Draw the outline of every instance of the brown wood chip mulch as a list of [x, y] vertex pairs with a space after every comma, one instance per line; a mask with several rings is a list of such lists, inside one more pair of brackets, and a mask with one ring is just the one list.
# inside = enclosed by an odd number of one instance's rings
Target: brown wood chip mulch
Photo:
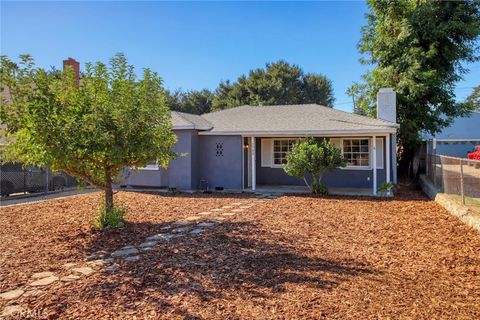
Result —
[[[187, 236], [162, 242], [151, 251], [144, 253], [140, 261], [125, 263], [113, 274], [96, 273], [87, 278], [65, 284], [55, 283], [38, 296], [22, 297], [13, 302], [36, 311], [39, 318], [105, 319], [368, 319], [480, 319], [480, 233], [468, 227], [416, 191], [402, 192], [394, 200], [332, 197], [286, 196], [256, 205], [197, 236]], [[242, 196], [192, 195], [171, 196], [121, 192], [115, 198], [128, 207], [127, 227], [121, 230], [92, 231], [91, 222], [95, 215], [100, 194], [82, 195], [68, 199], [0, 209], [0, 293], [28, 283], [32, 273], [43, 271], [61, 272], [63, 263], [84, 260], [86, 255], [99, 250], [111, 251], [128, 244], [138, 244], [170, 222], [200, 212], [230, 204]], [[0, 301], [0, 311], [11, 302]]]

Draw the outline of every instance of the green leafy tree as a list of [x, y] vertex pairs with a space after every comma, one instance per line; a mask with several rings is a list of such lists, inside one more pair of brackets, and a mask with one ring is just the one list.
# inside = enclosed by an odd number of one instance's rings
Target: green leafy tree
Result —
[[480, 1], [440, 1], [426, 0], [422, 1], [410, 0], [368, 0], [370, 11], [367, 15], [367, 25], [362, 28], [362, 36], [359, 46], [360, 52], [365, 55], [361, 62], [373, 65], [373, 69], [363, 77], [366, 88], [360, 91], [365, 105], [360, 108], [367, 114], [375, 114], [376, 92], [383, 87], [393, 87], [397, 94], [398, 120], [400, 124], [399, 139], [403, 152], [400, 158], [403, 167], [407, 166], [422, 131], [435, 134], [451, 123], [455, 117], [464, 115], [471, 111], [472, 107], [471, 103], [456, 103], [454, 92], [455, 85], [468, 70], [461, 66], [463, 62], [474, 62], [478, 60], [476, 39], [480, 33], [480, 15], [479, 11]]
[[467, 102], [471, 103], [475, 109], [480, 110], [480, 85], [479, 85], [475, 87], [474, 87], [473, 91], [467, 99]]
[[[329, 140], [325, 139], [319, 142], [309, 138], [308, 140], [295, 144], [292, 149], [287, 155], [287, 162], [284, 166], [285, 172], [289, 175], [304, 180], [305, 184], [314, 192], [322, 185], [321, 182], [323, 175], [326, 171], [341, 167], [345, 167], [346, 164], [340, 149], [336, 148]], [[313, 179], [311, 185], [308, 181], [306, 174], [309, 174]]]
[[103, 63], [87, 64], [79, 85], [75, 82], [73, 70], [69, 67], [63, 72], [50, 72], [36, 67], [32, 58], [27, 55], [21, 56], [21, 61], [16, 64], [3, 55], [0, 60], [2, 99], [0, 107], [0, 122], [6, 125], [6, 135], [8, 143], [3, 154], [5, 159], [33, 165], [49, 166], [54, 170], [61, 170], [86, 182], [103, 189], [105, 193], [105, 207], [107, 211], [113, 209], [113, 198], [112, 185], [124, 167], [141, 167], [154, 160], [165, 167], [174, 156], [170, 148], [176, 143], [176, 137], [171, 129], [170, 111], [167, 106], [161, 78], [154, 72], [144, 68], [142, 79], [137, 79], [133, 68], [121, 53], [111, 59], [108, 66]]
[[202, 114], [210, 112], [212, 108], [213, 94], [209, 89], [205, 89], [198, 91], [194, 90], [186, 91], [186, 92], [179, 90], [174, 91], [172, 95], [167, 91], [168, 97], [168, 103], [171, 109], [171, 110], [189, 113], [194, 114]]
[[212, 105], [212, 110], [219, 110], [238, 106], [246, 104], [251, 105], [272, 105], [291, 104], [314, 103], [332, 107], [334, 100], [332, 83], [329, 79], [322, 75], [310, 73], [305, 74], [299, 66], [295, 65], [291, 65], [285, 61], [278, 61], [278, 62], [266, 64], [266, 67], [253, 70], [249, 72], [248, 76], [244, 75], [240, 76], [234, 83], [228, 81], [220, 83], [215, 93]]

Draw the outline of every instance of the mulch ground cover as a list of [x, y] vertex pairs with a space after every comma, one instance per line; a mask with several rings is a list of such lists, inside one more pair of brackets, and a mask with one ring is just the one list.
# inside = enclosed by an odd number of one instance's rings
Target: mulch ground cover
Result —
[[[105, 319], [287, 319], [480, 319], [480, 233], [466, 226], [417, 191], [400, 191], [395, 199], [378, 199], [337, 197], [285, 196], [255, 205], [196, 236], [187, 236], [159, 243], [154, 249], [143, 254], [140, 261], [125, 263], [113, 274], [96, 273], [87, 278], [66, 284], [53, 284], [39, 296], [18, 298], [15, 302], [37, 311], [39, 318]], [[227, 205], [243, 196], [195, 195], [168, 196], [120, 192], [115, 198], [128, 207], [127, 227], [120, 230], [92, 231], [91, 222], [96, 213], [100, 194], [86, 195], [63, 200], [0, 209], [0, 293], [26, 283], [33, 272], [60, 270], [63, 263], [84, 259], [87, 254], [101, 250], [112, 251], [123, 245], [138, 244], [170, 222], [202, 211]], [[0, 311], [8, 303], [0, 300]]]

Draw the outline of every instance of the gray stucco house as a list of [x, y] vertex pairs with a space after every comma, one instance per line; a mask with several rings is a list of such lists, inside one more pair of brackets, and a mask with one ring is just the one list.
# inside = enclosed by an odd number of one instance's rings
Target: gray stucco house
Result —
[[378, 111], [377, 119], [362, 116], [314, 104], [270, 106], [243, 106], [205, 114], [200, 116], [172, 111], [173, 130], [179, 138], [174, 150], [179, 155], [177, 159], [171, 161], [168, 169], [162, 169], [153, 164], [130, 173], [124, 184], [140, 187], [167, 187], [188, 190], [202, 189], [207, 182], [210, 189], [221, 188], [226, 190], [253, 191], [266, 187], [285, 186], [303, 186], [304, 182], [285, 173], [282, 166], [285, 162], [285, 156], [295, 141], [306, 137], [325, 138], [329, 139], [342, 150], [348, 164], [346, 168], [336, 169], [325, 174], [323, 181], [329, 188], [367, 190], [372, 194], [376, 194], [377, 188], [381, 183], [391, 181], [396, 182], [396, 134], [397, 130], [395, 92], [391, 89], [381, 89], [377, 95]]

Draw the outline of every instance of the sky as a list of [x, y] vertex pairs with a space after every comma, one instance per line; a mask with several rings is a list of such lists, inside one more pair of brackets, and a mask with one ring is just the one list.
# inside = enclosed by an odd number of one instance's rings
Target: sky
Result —
[[[358, 81], [368, 67], [359, 63], [357, 44], [360, 38], [360, 27], [366, 23], [364, 16], [368, 9], [367, 5], [361, 1], [325, 2], [92, 2], [7, 2], [2, 0], [0, 4], [0, 37], [1, 53], [13, 59], [26, 52], [33, 56], [38, 66], [46, 68], [53, 66], [61, 68], [63, 58], [72, 57], [81, 62], [106, 61], [118, 52], [123, 52], [139, 72], [146, 67], [158, 72], [164, 80], [165, 87], [169, 89], [215, 89], [222, 80], [234, 80], [251, 70], [281, 59], [300, 66], [306, 72], [320, 73], [332, 80], [336, 99], [335, 108], [347, 111], [353, 111], [351, 99], [345, 92], [354, 81]], [[480, 81], [480, 63], [466, 65], [470, 72], [463, 81], [459, 82], [456, 90], [457, 100], [463, 100]]]

